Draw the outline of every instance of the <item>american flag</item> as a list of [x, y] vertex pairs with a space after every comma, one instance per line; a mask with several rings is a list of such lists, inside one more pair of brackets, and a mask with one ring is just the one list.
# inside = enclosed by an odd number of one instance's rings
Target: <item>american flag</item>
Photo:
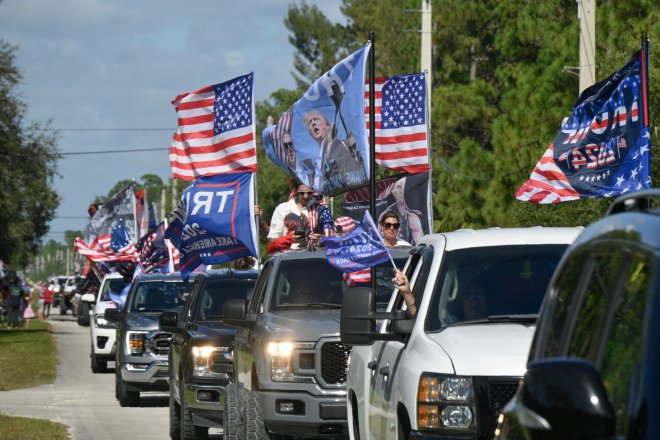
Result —
[[153, 231], [145, 235], [138, 241], [137, 248], [139, 256], [139, 261], [143, 272], [146, 273], [152, 272], [154, 268], [166, 265], [169, 260], [168, 250], [165, 243], [164, 238], [165, 227], [163, 221]]
[[535, 167], [528, 181], [519, 187], [515, 195], [518, 200], [539, 204], [555, 203], [586, 198], [610, 197], [650, 187], [650, 130], [648, 120], [648, 105], [644, 91], [647, 83], [647, 75], [643, 61], [645, 57], [643, 51], [639, 51], [619, 70], [609, 77], [584, 91], [554, 141], [547, 149]]
[[296, 164], [289, 161], [287, 148], [293, 148], [293, 144], [285, 146], [284, 137], [285, 134], [291, 135], [293, 112], [293, 106], [283, 114], [277, 122], [275, 126], [271, 127], [268, 133], [269, 138], [273, 144], [273, 148], [276, 159], [280, 160], [282, 165], [291, 170], [292, 174], [296, 172], [295, 168]]
[[172, 102], [178, 114], [178, 128], [169, 151], [169, 156], [173, 177], [185, 180], [195, 180], [198, 176], [219, 174], [240, 171], [256, 172], [257, 168], [254, 115], [253, 84], [254, 74], [250, 73], [219, 84], [206, 87], [196, 91], [177, 96]]
[[111, 243], [112, 238], [110, 234], [106, 234], [98, 237], [92, 241], [92, 243], [88, 245], [80, 238], [76, 237], [74, 241], [74, 248], [79, 254], [88, 258], [93, 261], [98, 262], [129, 261], [137, 261], [138, 259], [137, 251], [133, 245], [129, 245], [124, 251], [117, 251], [112, 248]]
[[[424, 72], [406, 75], [398, 75], [390, 77], [375, 78], [375, 132], [376, 136], [375, 147], [375, 160], [378, 165], [393, 171], [402, 171], [410, 173], [429, 172], [429, 155], [427, 118], [426, 89]], [[367, 119], [367, 130], [369, 126], [369, 88], [367, 83], [365, 91], [365, 111]]]
[[346, 283], [348, 287], [352, 287], [360, 283], [371, 283], [371, 268], [361, 270], [357, 271], [343, 274], [343, 278]]

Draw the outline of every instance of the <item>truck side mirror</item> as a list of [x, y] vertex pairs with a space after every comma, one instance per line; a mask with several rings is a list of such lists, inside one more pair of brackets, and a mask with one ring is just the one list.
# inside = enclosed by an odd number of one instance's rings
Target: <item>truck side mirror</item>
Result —
[[233, 299], [226, 302], [223, 307], [223, 315], [224, 323], [236, 327], [249, 327], [253, 325], [254, 321], [246, 319], [247, 300], [241, 299]]
[[159, 328], [164, 331], [170, 332], [174, 332], [177, 330], [178, 322], [178, 312], [170, 311], [166, 311], [161, 313], [159, 317]]
[[376, 293], [373, 289], [365, 287], [356, 287], [347, 289], [342, 296], [342, 303], [340, 325], [340, 335], [342, 343], [353, 345], [369, 345], [373, 340], [372, 336], [375, 332], [375, 322], [372, 316], [376, 310]]
[[104, 315], [107, 320], [111, 322], [118, 322], [121, 318], [121, 310], [120, 310], [116, 308], [109, 308], [105, 310]]
[[614, 412], [598, 372], [590, 362], [575, 358], [549, 358], [530, 363], [519, 391], [508, 411], [515, 417], [531, 439], [562, 438], [570, 439], [575, 438], [585, 439], [610, 438], [614, 437], [615, 421]]

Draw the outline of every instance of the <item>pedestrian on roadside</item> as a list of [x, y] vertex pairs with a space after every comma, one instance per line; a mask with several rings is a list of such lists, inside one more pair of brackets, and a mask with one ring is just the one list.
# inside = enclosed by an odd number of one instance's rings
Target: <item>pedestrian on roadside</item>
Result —
[[44, 307], [43, 314], [45, 319], [49, 318], [50, 313], [51, 305], [53, 301], [53, 292], [50, 288], [49, 284], [45, 281], [43, 290], [44, 298]]
[[9, 295], [6, 302], [7, 307], [8, 311], [8, 322], [10, 328], [16, 328], [20, 327], [21, 322], [20, 317], [20, 312], [22, 301], [22, 293], [20, 287], [15, 285], [8, 286]]
[[33, 295], [32, 290], [27, 290], [23, 295], [23, 299], [25, 304], [21, 315], [23, 319], [23, 326], [28, 329], [30, 324], [31, 319], [35, 318], [34, 310], [32, 305], [32, 301]]
[[34, 292], [35, 290], [38, 298], [37, 309], [38, 320], [44, 320], [44, 281], [40, 281], [35, 284]]

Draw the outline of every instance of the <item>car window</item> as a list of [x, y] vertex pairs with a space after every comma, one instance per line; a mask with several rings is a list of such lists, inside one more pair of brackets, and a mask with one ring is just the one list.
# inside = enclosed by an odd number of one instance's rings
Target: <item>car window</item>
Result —
[[550, 304], [553, 308], [542, 314], [543, 322], [539, 322], [538, 331], [531, 348], [530, 353], [535, 354], [537, 349], [536, 345], [537, 341], [545, 341], [545, 345], [537, 348], [541, 351], [536, 357], [550, 357], [561, 356], [562, 341], [567, 340], [567, 334], [569, 329], [570, 315], [576, 313], [580, 304], [584, 289], [583, 285], [589, 279], [594, 268], [594, 263], [587, 250], [574, 252], [565, 262], [562, 266], [553, 285], [549, 288], [549, 294], [553, 300]]
[[189, 288], [182, 282], [149, 281], [151, 282], [141, 282], [136, 286], [136, 290], [128, 310], [132, 312], [139, 312], [143, 313], [156, 312], [161, 312], [167, 310], [181, 310], [185, 302], [185, 294]]
[[643, 341], [644, 322], [649, 322], [644, 317], [649, 294], [651, 274], [651, 259], [641, 254], [634, 254], [625, 277], [625, 282], [620, 296], [616, 299], [610, 325], [603, 346], [600, 364], [600, 373], [614, 411], [617, 416], [616, 425], [616, 431], [623, 439], [628, 429], [628, 409], [629, 393], [635, 388], [631, 386], [640, 360]]
[[110, 294], [111, 292], [116, 295], [119, 295], [127, 284], [123, 278], [115, 278], [111, 279], [107, 279], [104, 285], [100, 300], [103, 301], [112, 301]]
[[254, 286], [254, 280], [212, 280], [206, 283], [197, 304], [197, 308], [193, 319], [202, 321], [211, 320], [217, 320], [222, 318], [223, 308], [226, 301], [234, 299], [246, 299]]
[[617, 284], [621, 278], [622, 269], [627, 260], [625, 253], [618, 248], [610, 248], [606, 250], [601, 250], [593, 255], [594, 268], [587, 282], [585, 292], [582, 298], [578, 313], [574, 320], [571, 320], [573, 329], [567, 329], [570, 338], [564, 355], [571, 357], [581, 357], [595, 362], [599, 347], [597, 337], [603, 330], [606, 320], [608, 307], [618, 288]]
[[259, 313], [262, 301], [270, 276], [270, 272], [272, 269], [272, 265], [273, 265], [271, 261], [267, 261], [262, 268], [252, 295], [249, 301], [247, 309], [249, 313]]
[[529, 316], [537, 314], [550, 279], [567, 245], [557, 244], [494, 246], [462, 249], [446, 252], [427, 316], [426, 331], [436, 331], [447, 325], [468, 321], [481, 320], [499, 317]]

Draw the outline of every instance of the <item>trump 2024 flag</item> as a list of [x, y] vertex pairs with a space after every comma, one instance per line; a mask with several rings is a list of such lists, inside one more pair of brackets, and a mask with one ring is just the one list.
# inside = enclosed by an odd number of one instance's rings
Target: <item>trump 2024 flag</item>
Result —
[[255, 227], [253, 212], [254, 200], [254, 186], [252, 180], [255, 174], [248, 172], [242, 172], [200, 177], [184, 191], [178, 205], [173, 214], [165, 235], [180, 252], [180, 269], [183, 279], [187, 282], [191, 272], [201, 264], [209, 265], [222, 263], [245, 256], [257, 256], [257, 243], [254, 233]]
[[370, 268], [391, 259], [389, 252], [379, 233], [378, 229], [374, 223], [368, 211], [366, 211], [362, 222], [358, 225], [356, 229], [346, 235], [337, 237], [323, 237], [320, 244], [325, 245], [326, 255], [329, 263], [336, 268], [343, 272], [353, 272]]
[[257, 172], [254, 112], [253, 87], [254, 74], [250, 73], [219, 84], [206, 87], [196, 91], [177, 96], [172, 102], [178, 116], [178, 127], [169, 150], [169, 156], [173, 177], [185, 180], [193, 180], [200, 176], [243, 171]]
[[650, 187], [650, 134], [648, 118], [648, 105], [646, 91], [648, 87], [648, 58], [644, 50], [639, 50], [621, 69], [605, 80], [592, 86], [584, 91], [554, 141], [546, 151], [534, 169], [529, 180], [518, 189], [515, 195], [518, 200], [542, 204], [597, 197], [610, 197]]

